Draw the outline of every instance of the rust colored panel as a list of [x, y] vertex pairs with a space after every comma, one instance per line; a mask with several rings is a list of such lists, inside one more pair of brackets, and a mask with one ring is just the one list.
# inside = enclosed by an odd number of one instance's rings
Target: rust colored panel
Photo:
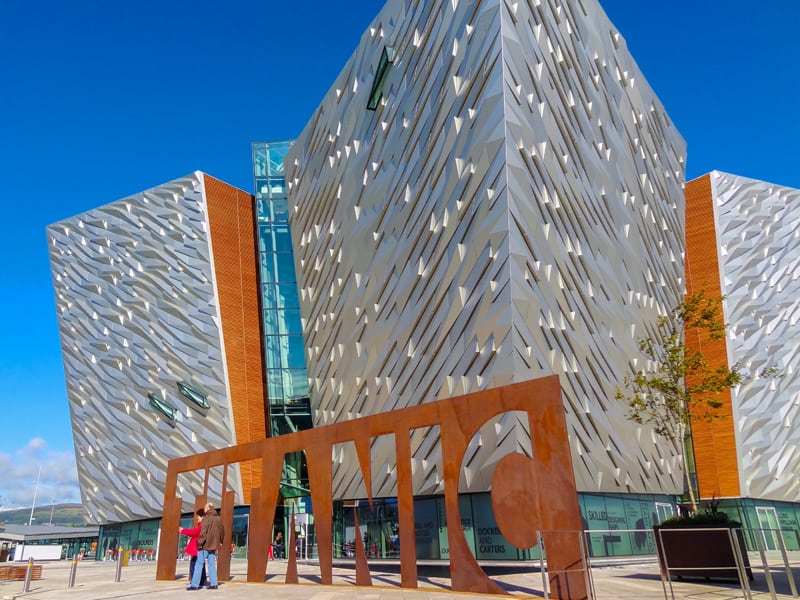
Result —
[[401, 565], [401, 587], [416, 588], [418, 580], [417, 575], [415, 530], [411, 461], [411, 454], [409, 432], [396, 438], [395, 442], [398, 479], [398, 517]]
[[[538, 487], [529, 484], [536, 479], [535, 461], [521, 454], [510, 454], [503, 457], [497, 465], [492, 482], [492, 490], [503, 490], [502, 494], [491, 494], [492, 506], [496, 521], [503, 534], [516, 548], [527, 548], [535, 546], [537, 542], [537, 532], [542, 529], [539, 520], [540, 509]], [[520, 520], [520, 515], [526, 516]]]
[[262, 492], [262, 488], [255, 488], [251, 490], [250, 521], [248, 528], [248, 547], [247, 582], [264, 582], [268, 558], [268, 551], [265, 541], [266, 535], [256, 531], [253, 524], [262, 522], [266, 519], [263, 514], [266, 510]]
[[[453, 403], [441, 406], [440, 424], [444, 478], [446, 517], [448, 532], [451, 583], [453, 590], [487, 594], [505, 594], [504, 590], [487, 576], [480, 567], [471, 552], [463, 533], [458, 497], [458, 483], [461, 470], [461, 463], [468, 444], [473, 434], [485, 421], [478, 423], [463, 417], [472, 415], [464, 415], [459, 404]], [[487, 402], [495, 405], [500, 397], [497, 389], [482, 394]]]
[[[703, 418], [694, 418], [691, 425], [700, 497], [733, 497], [741, 495], [739, 478], [732, 404], [730, 391], [726, 391], [715, 397], [723, 403], [717, 414], [721, 417], [710, 422]], [[719, 264], [712, 191], [710, 175], [705, 176], [686, 183], [686, 279], [687, 293], [691, 294], [702, 290], [712, 299], [721, 300], [722, 295], [719, 277]], [[726, 339], [716, 340], [702, 339], [697, 335], [687, 335], [686, 343], [689, 348], [702, 351], [711, 365], [727, 365]]]
[[218, 579], [221, 581], [226, 581], [230, 579], [231, 554], [231, 544], [233, 529], [233, 519], [235, 500], [235, 495], [233, 491], [226, 491], [223, 495], [220, 512], [220, 516], [225, 534], [222, 545], [218, 552]]
[[363, 542], [360, 535], [360, 528], [357, 513], [357, 506], [353, 506], [353, 510], [355, 535], [355, 558], [356, 586], [372, 586], [372, 581], [368, 565]]
[[[482, 425], [495, 416], [512, 411], [527, 411], [532, 434], [533, 459], [511, 459], [496, 475], [499, 484], [492, 491], [493, 506], [516, 511], [515, 499], [528, 509], [538, 508], [538, 522], [550, 540], [547, 553], [553, 592], [563, 600], [584, 600], [587, 596], [580, 547], [581, 524], [558, 376], [545, 378], [326, 426], [171, 460], [168, 467], [167, 493], [174, 493], [177, 475], [185, 471], [243, 462], [262, 458], [265, 464], [280, 461], [285, 453], [306, 450], [318, 546], [321, 582], [332, 583], [332, 523], [331, 452], [335, 444], [354, 442], [357, 448], [364, 446], [364, 441], [379, 435], [394, 434], [398, 464], [398, 501], [401, 543], [401, 576], [404, 587], [416, 587], [413, 513], [409, 441], [410, 431], [422, 427], [440, 425], [443, 455], [446, 515], [450, 548], [451, 581], [454, 590], [506, 593], [483, 572], [467, 546], [460, 520], [457, 492], [461, 463], [469, 441]], [[277, 501], [276, 487], [268, 494], [255, 494], [257, 501], [251, 512], [250, 530], [255, 537], [269, 533]], [[264, 566], [265, 546], [262, 551], [248, 553], [248, 581], [260, 568], [251, 566], [257, 561]], [[272, 473], [265, 467], [263, 477], [270, 486], [277, 486], [280, 472]], [[173, 573], [177, 554], [173, 553], [161, 553], [158, 561], [170, 562]], [[527, 542], [537, 518], [532, 516], [532, 524], [526, 526], [522, 540]], [[547, 490], [547, 501], [540, 499], [534, 488]], [[289, 550], [290, 566], [295, 533], [292, 526]], [[370, 478], [369, 461], [363, 461], [365, 477]], [[509, 524], [501, 518], [501, 526], [508, 532]], [[521, 540], [515, 533], [508, 533], [511, 540]], [[165, 497], [165, 511], [170, 499]]]
[[263, 457], [261, 475], [262, 487], [252, 491], [252, 498], [248, 536], [248, 559], [247, 582], [264, 582], [268, 557], [268, 547], [271, 542], [270, 536], [272, 531], [275, 512], [279, 494], [280, 479], [283, 460], [283, 454], [275, 452]]
[[285, 577], [285, 583], [290, 584], [299, 584], [297, 564], [296, 546], [295, 517], [294, 507], [293, 505], [290, 520], [290, 533], [288, 541], [287, 552], [288, 562]]
[[[551, 389], [544, 396], [550, 401], [540, 404], [539, 410], [528, 411], [529, 425], [532, 437], [533, 460], [529, 467], [533, 476], [528, 485], [531, 506], [538, 506], [538, 519], [545, 538], [550, 540], [547, 546], [547, 562], [550, 575], [551, 594], [559, 598], [587, 598], [586, 579], [581, 571], [582, 563], [580, 547], [583, 528], [579, 510], [563, 406], [560, 396], [560, 386], [557, 376], [546, 380]], [[504, 489], [492, 489], [493, 503], [503, 503]], [[547, 496], [537, 494], [532, 490], [547, 490]], [[502, 394], [507, 395], [514, 392], [503, 387]], [[517, 482], [514, 490], [519, 493], [521, 482]]]
[[165, 499], [163, 511], [159, 544], [159, 556], [157, 564], [156, 579], [163, 581], [171, 581], [175, 579], [179, 541], [179, 533], [182, 502], [180, 498], [173, 496]]
[[320, 566], [320, 575], [322, 583], [326, 585], [332, 584], [332, 545], [333, 541], [332, 536], [333, 525], [332, 520], [332, 500], [331, 493], [332, 483], [331, 444], [315, 444], [306, 449], [306, 455], [314, 516], [316, 537], [318, 546], [318, 558]]
[[355, 432], [354, 442], [361, 471], [365, 486], [367, 497], [371, 510], [373, 507], [372, 484], [371, 462], [370, 458], [371, 438], [369, 434], [369, 430], [366, 423], [357, 423]]
[[[254, 209], [252, 196], [205, 174], [204, 178], [208, 212], [209, 226], [218, 296], [236, 440], [241, 444], [263, 439], [267, 436], [260, 315], [258, 301], [260, 293], [258, 288]], [[252, 462], [239, 466], [245, 498], [240, 501], [250, 504], [249, 490], [260, 485], [260, 473]]]

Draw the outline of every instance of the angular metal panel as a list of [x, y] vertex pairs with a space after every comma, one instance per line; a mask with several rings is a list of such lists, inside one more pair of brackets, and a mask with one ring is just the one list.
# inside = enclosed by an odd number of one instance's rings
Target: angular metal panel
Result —
[[[684, 142], [629, 54], [622, 39], [596, 2], [512, 3], [489, 0], [466, 2], [391, 0], [378, 15], [285, 161], [316, 426], [555, 373], [561, 378], [578, 488], [583, 491], [674, 493], [682, 489], [680, 453], [648, 430], [630, 423], [613, 395], [638, 353], [637, 340], [652, 333], [658, 317], [678, 302], [683, 288]], [[520, 447], [530, 436], [525, 426], [498, 422], [495, 435], [483, 438], [469, 465], [477, 473], [465, 491], [484, 491], [494, 451]], [[364, 109], [383, 47], [391, 46], [396, 54], [384, 82], [382, 100], [374, 113]], [[354, 493], [337, 484], [353, 480], [353, 469], [342, 464], [333, 476], [343, 498]], [[429, 439], [412, 448], [413, 456], [433, 466]], [[437, 493], [437, 476], [430, 472], [414, 493]]]
[[[173, 458], [235, 443], [212, 261], [203, 174], [198, 172], [49, 226], [47, 230], [68, 396], [83, 503], [91, 523], [112, 523], [152, 517], [161, 514], [167, 463]], [[186, 485], [193, 488], [182, 491], [185, 510], [191, 510], [198, 484], [203, 489], [205, 473], [187, 474]], [[186, 382], [206, 396], [210, 407], [206, 412], [181, 395], [177, 383]], [[151, 393], [176, 409], [174, 423], [169, 422], [148, 401]], [[210, 497], [220, 498], [224, 487], [220, 477], [214, 473], [208, 482]], [[241, 494], [238, 472], [228, 473], [228, 487]]]
[[[710, 176], [721, 289], [725, 321], [728, 325], [727, 350], [729, 364], [740, 364], [753, 378], [732, 390], [732, 410], [738, 463], [741, 497], [800, 502], [800, 455], [797, 451], [800, 441], [800, 346], [798, 342], [798, 323], [800, 316], [800, 190], [715, 171]], [[780, 377], [760, 377], [759, 372], [772, 367], [780, 373]]]

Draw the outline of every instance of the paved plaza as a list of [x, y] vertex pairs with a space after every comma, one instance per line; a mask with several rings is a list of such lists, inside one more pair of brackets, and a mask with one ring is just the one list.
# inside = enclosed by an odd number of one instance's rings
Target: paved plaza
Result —
[[[88, 600], [133, 600], [137, 599], [162, 600], [177, 598], [207, 598], [249, 600], [266, 598], [280, 600], [451, 600], [459, 598], [499, 598], [495, 596], [458, 593], [449, 590], [450, 583], [445, 568], [421, 565], [419, 569], [419, 589], [399, 588], [398, 566], [371, 564], [373, 587], [355, 587], [355, 571], [348, 565], [337, 564], [334, 569], [334, 586], [319, 586], [318, 566], [310, 561], [297, 565], [301, 584], [289, 585], [284, 583], [286, 561], [269, 561], [265, 583], [246, 583], [246, 561], [234, 559], [231, 566], [231, 580], [221, 583], [218, 590], [186, 591], [188, 563], [178, 562], [178, 576], [175, 581], [156, 581], [154, 562], [134, 562], [121, 569], [120, 582], [116, 581], [116, 563], [86, 561], [77, 563], [74, 587], [68, 588], [71, 561], [43, 562], [42, 579], [31, 581], [29, 592], [23, 592], [24, 581], [0, 581], [0, 599], [63, 600], [75, 599]], [[597, 565], [591, 570], [596, 600], [616, 599], [645, 600], [666, 598], [655, 560]], [[491, 578], [513, 596], [543, 598], [541, 574], [533, 564], [522, 568], [487, 568]], [[723, 600], [746, 597], [737, 584], [676, 582], [672, 585], [675, 598], [698, 600]], [[784, 567], [772, 567], [776, 598], [793, 598]], [[763, 570], [756, 570], [752, 590], [753, 599], [771, 598]], [[794, 579], [800, 575], [800, 565], [794, 564]]]

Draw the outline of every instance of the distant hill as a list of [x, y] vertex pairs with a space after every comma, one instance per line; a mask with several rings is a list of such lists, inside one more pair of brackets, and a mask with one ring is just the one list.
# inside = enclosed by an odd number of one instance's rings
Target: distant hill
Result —
[[[82, 527], [87, 525], [84, 519], [84, 512], [81, 504], [75, 503], [63, 503], [65, 504], [47, 505], [35, 508], [33, 524], [40, 525], [45, 525], [51, 523], [51, 508], [52, 510], [52, 525]], [[0, 510], [0, 523], [20, 525], [28, 525], [31, 514], [30, 508], [26, 509], [18, 509]]]

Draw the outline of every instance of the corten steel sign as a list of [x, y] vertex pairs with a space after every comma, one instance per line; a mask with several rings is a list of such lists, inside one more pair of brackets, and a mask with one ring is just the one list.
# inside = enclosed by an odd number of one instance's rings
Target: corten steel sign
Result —
[[[247, 581], [264, 582], [270, 538], [278, 496], [284, 454], [302, 450], [306, 453], [322, 584], [332, 584], [333, 545], [332, 532], [332, 451], [335, 444], [354, 443], [368, 496], [371, 496], [370, 441], [377, 436], [394, 434], [397, 464], [398, 507], [402, 587], [417, 588], [410, 435], [414, 429], [432, 426], [440, 427], [444, 475], [444, 492], [452, 590], [482, 593], [507, 593], [485, 574], [470, 551], [462, 529], [458, 503], [458, 486], [462, 460], [472, 437], [489, 419], [510, 411], [524, 411], [529, 417], [533, 459], [513, 452], [499, 460], [492, 481], [492, 508], [499, 528], [508, 541], [521, 550], [537, 544], [537, 532], [580, 531], [581, 523], [558, 377], [553, 376], [348, 421], [173, 460], [168, 465], [157, 575], [159, 580], [175, 579], [182, 500], [176, 495], [178, 474], [222, 466], [224, 481], [229, 464], [260, 459], [262, 468], [262, 487], [253, 490], [250, 517]], [[546, 551], [552, 596], [575, 600], [587, 598], [578, 535], [545, 535], [550, 541]], [[371, 583], [363, 545], [356, 544], [357, 582]], [[227, 492], [222, 499], [222, 517], [228, 531], [232, 530], [234, 492]], [[230, 547], [225, 543], [220, 558], [220, 578], [229, 576]], [[298, 582], [294, 553], [289, 552], [288, 582]], [[207, 487], [196, 499], [200, 505], [207, 493]], [[293, 548], [293, 538], [286, 547]]]

